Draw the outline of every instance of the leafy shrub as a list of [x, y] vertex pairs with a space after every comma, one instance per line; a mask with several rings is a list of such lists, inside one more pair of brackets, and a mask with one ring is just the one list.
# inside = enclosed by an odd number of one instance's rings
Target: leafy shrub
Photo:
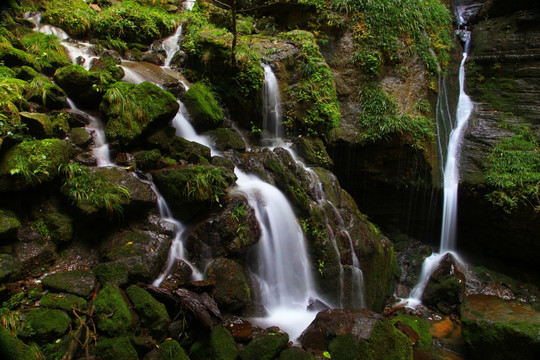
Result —
[[51, 69], [69, 65], [71, 62], [65, 52], [65, 48], [60, 43], [57, 37], [53, 35], [48, 35], [38, 32], [32, 32], [22, 37], [20, 40], [27, 52], [36, 56], [36, 61], [43, 69]]
[[42, 18], [43, 22], [59, 27], [66, 31], [71, 37], [82, 38], [90, 34], [94, 25], [96, 13], [82, 0], [48, 0], [50, 1], [44, 2], [45, 10]]

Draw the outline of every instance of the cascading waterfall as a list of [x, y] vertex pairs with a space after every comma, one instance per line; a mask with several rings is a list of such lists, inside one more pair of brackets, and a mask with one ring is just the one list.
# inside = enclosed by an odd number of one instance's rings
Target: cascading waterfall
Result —
[[[460, 35], [464, 41], [464, 49], [459, 71], [459, 95], [457, 108], [453, 127], [448, 139], [448, 145], [446, 151], [446, 160], [443, 173], [444, 177], [444, 191], [443, 216], [440, 245], [439, 253], [435, 253], [425, 260], [422, 269], [418, 284], [412, 290], [409, 298], [401, 301], [407, 302], [409, 306], [413, 307], [421, 303], [422, 295], [431, 275], [438, 265], [441, 259], [446, 253], [450, 253], [460, 262], [458, 255], [454, 252], [456, 239], [457, 217], [457, 207], [459, 176], [459, 159], [463, 134], [465, 128], [473, 108], [473, 103], [469, 97], [465, 92], [465, 67], [470, 39], [470, 32], [465, 30], [458, 30], [458, 35]], [[462, 26], [463, 17], [458, 6], [458, 20]], [[439, 115], [445, 115], [445, 110], [437, 114]], [[439, 100], [439, 102], [444, 101], [446, 103], [447, 99]]]
[[279, 89], [277, 79], [270, 65], [266, 64], [262, 64], [264, 72], [263, 95], [263, 133], [266, 141], [271, 142], [276, 139], [282, 138], [284, 134], [283, 127], [281, 120], [281, 102]]
[[174, 34], [167, 38], [163, 41], [162, 46], [166, 53], [166, 58], [164, 63], [164, 67], [170, 67], [171, 62], [173, 58], [176, 53], [180, 48], [179, 39], [182, 34], [182, 25], [179, 25], [177, 29]]

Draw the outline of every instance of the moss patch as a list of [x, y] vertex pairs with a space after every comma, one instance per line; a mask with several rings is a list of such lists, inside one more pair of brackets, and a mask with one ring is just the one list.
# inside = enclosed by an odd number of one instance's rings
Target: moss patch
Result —
[[116, 360], [120, 359], [131, 360], [138, 360], [139, 358], [135, 349], [131, 343], [128, 337], [119, 337], [115, 338], [103, 338], [99, 340], [97, 345], [94, 350], [94, 353], [99, 356], [104, 360]]
[[67, 331], [71, 321], [70, 317], [63, 311], [54, 309], [34, 309], [25, 315], [25, 324], [29, 326], [35, 333], [35, 336], [42, 341], [50, 341], [63, 335]]
[[189, 88], [189, 89], [184, 96], [184, 101], [192, 117], [192, 122], [196, 130], [200, 132], [208, 130], [215, 129], [223, 119], [223, 113], [209, 87], [204, 82], [198, 82]]
[[118, 286], [111, 284], [106, 284], [96, 297], [94, 303], [98, 329], [111, 336], [126, 334], [131, 329], [133, 319], [128, 307], [121, 294]]
[[429, 323], [425, 320], [421, 318], [415, 316], [409, 315], [400, 315], [391, 320], [393, 324], [400, 322], [409, 326], [419, 334], [420, 338], [416, 346], [425, 349], [430, 349], [432, 344], [432, 339], [431, 335], [429, 331]]
[[42, 284], [47, 287], [57, 291], [71, 293], [82, 297], [87, 298], [92, 294], [96, 284], [96, 279], [89, 271], [74, 270], [73, 271], [51, 274], [47, 276], [42, 280]]
[[133, 305], [133, 308], [140, 317], [142, 324], [153, 332], [155, 336], [165, 336], [167, 327], [171, 321], [164, 305], [156, 300], [145, 290], [135, 285], [132, 285], [127, 288], [126, 292]]

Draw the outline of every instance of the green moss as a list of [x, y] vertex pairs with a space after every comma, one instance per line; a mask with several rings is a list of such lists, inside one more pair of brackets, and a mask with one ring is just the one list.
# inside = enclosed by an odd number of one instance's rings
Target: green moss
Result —
[[59, 166], [68, 162], [71, 155], [71, 148], [68, 143], [57, 139], [43, 139], [45, 140], [27, 141], [15, 146], [5, 153], [0, 163], [0, 178], [6, 178], [5, 182], [0, 182], [0, 190], [8, 190], [21, 189], [36, 186], [43, 183], [52, 181], [57, 176]]
[[64, 272], [47, 275], [42, 281], [43, 286], [47, 287], [56, 291], [71, 293], [82, 297], [87, 298], [92, 294], [96, 284], [96, 279], [89, 271], [73, 270]]
[[316, 360], [315, 356], [308, 352], [300, 348], [296, 347], [291, 347], [284, 350], [280, 353], [279, 359], [282, 360]]
[[167, 327], [171, 321], [164, 305], [156, 300], [145, 290], [135, 285], [132, 285], [127, 288], [126, 292], [133, 305], [134, 309], [139, 316], [142, 324], [156, 334], [159, 334], [163, 336], [166, 334]]
[[20, 221], [15, 213], [9, 210], [0, 209], [0, 238], [8, 238], [14, 236], [21, 225]]
[[189, 89], [184, 96], [184, 101], [192, 117], [194, 127], [200, 132], [216, 128], [223, 119], [223, 113], [209, 87], [204, 82], [198, 82], [189, 88]]
[[146, 171], [157, 168], [157, 164], [161, 157], [161, 153], [159, 149], [152, 149], [154, 150], [142, 151], [138, 152], [134, 154], [134, 157], [136, 162], [137, 168]]
[[94, 350], [94, 353], [104, 360], [116, 360], [120, 359], [124, 360], [138, 360], [139, 358], [135, 349], [132, 345], [128, 337], [118, 337], [114, 338], [101, 338], [98, 342]]
[[32, 55], [29, 54], [22, 50], [17, 49], [10, 45], [6, 43], [0, 42], [0, 61], [6, 66], [11, 67], [24, 66], [28, 66], [40, 71], [41, 68]]
[[106, 122], [105, 131], [106, 135], [109, 140], [118, 140], [124, 145], [131, 145], [137, 142], [140, 138], [142, 134], [167, 123], [174, 117], [178, 110], [179, 106], [174, 96], [170, 93], [149, 82], [144, 82], [138, 85], [127, 83], [117, 83], [106, 92], [100, 105], [100, 110], [104, 115]]
[[105, 285], [95, 298], [94, 303], [98, 329], [109, 335], [116, 336], [125, 334], [132, 328], [132, 317], [127, 304], [124, 300], [117, 285], [109, 284]]
[[15, 78], [16, 76], [15, 71], [10, 68], [6, 66], [1, 65], [0, 68], [0, 79], [3, 78]]
[[0, 325], [0, 358], [7, 360], [36, 360], [36, 354], [33, 348], [24, 344], [24, 342], [19, 339], [8, 330], [2, 325]]
[[44, 3], [45, 9], [42, 20], [45, 22], [61, 28], [67, 32], [71, 36], [77, 38], [83, 38], [91, 32], [96, 14], [83, 0], [51, 0]]
[[391, 320], [393, 324], [400, 322], [409, 326], [417, 332], [420, 338], [416, 346], [425, 349], [430, 349], [432, 344], [432, 339], [431, 335], [429, 331], [429, 323], [425, 320], [421, 318], [415, 316], [409, 315], [400, 315]]
[[331, 355], [331, 359], [336, 360], [355, 360], [359, 358], [359, 353], [354, 339], [352, 335], [347, 334], [339, 335], [331, 341], [328, 348]]
[[79, 127], [71, 129], [70, 141], [75, 145], [82, 148], [86, 148], [90, 143], [92, 139], [92, 138], [86, 129], [82, 127]]
[[214, 139], [214, 143], [217, 148], [221, 150], [228, 150], [230, 149], [238, 151], [245, 151], [246, 145], [241, 136], [236, 132], [232, 130], [223, 128], [217, 128], [219, 129], [212, 130], [206, 133]]
[[158, 360], [189, 360], [188, 356], [185, 353], [183, 349], [180, 345], [176, 340], [167, 340], [159, 345], [159, 347], [157, 351], [158, 355]]
[[402, 360], [412, 360], [412, 346], [410, 341], [407, 336], [398, 330], [389, 321], [383, 320], [379, 320], [375, 325], [368, 341], [361, 340], [358, 347], [360, 354], [359, 358], [373, 360], [385, 360], [389, 359]]
[[47, 228], [52, 240], [56, 242], [66, 242], [70, 241], [73, 237], [73, 232], [72, 219], [68, 216], [58, 212], [49, 212], [44, 215], [44, 222]]
[[40, 32], [32, 32], [22, 37], [20, 41], [27, 52], [35, 56], [35, 60], [39, 65], [43, 71], [52, 74], [56, 68], [66, 66], [71, 64], [71, 61], [67, 55], [64, 47], [56, 36], [52, 35], [47, 35]]
[[40, 301], [40, 305], [44, 307], [58, 309], [66, 311], [71, 312], [73, 307], [74, 308], [82, 310], [86, 310], [87, 304], [86, 300], [80, 297], [70, 294], [47, 293], [42, 297]]
[[97, 278], [100, 283], [105, 284], [110, 282], [115, 284], [120, 285], [128, 283], [129, 270], [126, 264], [122, 263], [100, 263], [92, 269]]
[[244, 349], [239, 352], [239, 356], [241, 360], [270, 360], [276, 358], [287, 346], [289, 339], [288, 335], [280, 330], [276, 331], [268, 330], [266, 332], [255, 337]]
[[233, 360], [237, 359], [238, 353], [234, 339], [231, 334], [228, 330], [221, 326], [215, 326], [210, 335], [210, 345], [212, 349], [213, 359], [218, 360]]
[[70, 318], [64, 311], [53, 309], [33, 309], [25, 315], [25, 323], [33, 330], [34, 336], [43, 341], [52, 340], [61, 336], [66, 333], [71, 322]]
[[0, 282], [4, 284], [10, 281], [14, 281], [18, 279], [22, 272], [23, 268], [22, 264], [11, 255], [7, 254], [0, 254]]

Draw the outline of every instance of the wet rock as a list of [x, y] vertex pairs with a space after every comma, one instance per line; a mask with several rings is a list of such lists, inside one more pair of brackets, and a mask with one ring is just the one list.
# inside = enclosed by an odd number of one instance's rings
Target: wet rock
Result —
[[454, 257], [450, 254], [446, 254], [440, 261], [439, 265], [430, 277], [423, 294], [422, 300], [425, 305], [435, 307], [442, 312], [446, 314], [450, 313], [456, 310], [458, 306], [464, 298], [466, 282], [465, 277]]
[[331, 169], [333, 165], [333, 161], [327, 152], [325, 146], [323, 142], [320, 138], [300, 137], [293, 138], [293, 144], [295, 152], [299, 156], [305, 161], [306, 165], [311, 167], [313, 166], [322, 167], [327, 169]]
[[132, 327], [133, 318], [128, 305], [124, 299], [118, 286], [112, 284], [108, 284], [103, 287], [94, 300], [95, 313], [97, 321], [97, 326], [100, 331], [110, 336], [119, 336], [127, 333]]
[[38, 230], [38, 228], [42, 231], [44, 230], [40, 226], [45, 226], [42, 224], [35, 223], [33, 224], [29, 224], [19, 229], [17, 236], [18, 240], [13, 249], [15, 257], [23, 266], [26, 272], [32, 272], [40, 269], [45, 265], [52, 263], [56, 258], [57, 256], [55, 247], [48, 237]]
[[289, 340], [289, 335], [278, 328], [268, 328], [262, 333], [256, 336], [244, 349], [239, 352], [239, 356], [241, 360], [270, 360], [275, 358], [287, 347]]
[[92, 138], [88, 132], [87, 130], [82, 127], [77, 127], [72, 129], [71, 128], [70, 138], [71, 142], [75, 145], [83, 149], [85, 149], [89, 146], [92, 141]]
[[468, 355], [473, 359], [483, 359], [487, 358], [494, 359], [535, 359], [540, 352], [540, 343], [538, 336], [540, 329], [540, 313], [526, 304], [516, 301], [508, 301], [494, 296], [474, 295], [466, 298], [460, 308], [463, 337], [468, 349]]
[[92, 295], [97, 283], [96, 279], [92, 273], [88, 271], [76, 270], [71, 271], [61, 272], [58, 273], [47, 275], [42, 281], [43, 286], [54, 291], [65, 292], [86, 298]]
[[247, 304], [251, 297], [251, 292], [243, 270], [241, 265], [231, 259], [223, 258], [219, 258], [209, 264], [207, 274], [208, 279], [216, 281], [216, 285], [212, 292], [213, 297], [222, 309], [233, 311], [238, 310]]
[[391, 320], [395, 327], [406, 335], [411, 340], [411, 344], [416, 348], [430, 349], [432, 344], [432, 337], [430, 333], [430, 324], [425, 320], [419, 317], [411, 315], [400, 315]]
[[51, 341], [60, 337], [66, 333], [71, 322], [70, 318], [64, 311], [53, 309], [33, 309], [25, 315], [25, 323], [36, 333], [31, 335], [32, 337], [43, 343]]
[[316, 359], [314, 355], [301, 348], [295, 346], [286, 349], [281, 352], [279, 358], [281, 360], [314, 360]]
[[19, 279], [23, 270], [23, 266], [19, 260], [15, 259], [12, 255], [6, 254], [0, 254], [0, 282], [4, 284], [5, 283]]
[[223, 128], [219, 128], [217, 129], [208, 131], [207, 134], [214, 140], [214, 144], [218, 149], [222, 151], [231, 150], [235, 150], [240, 152], [244, 152], [246, 148], [246, 145], [241, 136], [236, 132], [232, 130]]
[[244, 319], [236, 317], [228, 319], [224, 322], [224, 326], [232, 335], [235, 341], [243, 343], [249, 342], [253, 338], [254, 332], [254, 325], [248, 321]]
[[324, 303], [322, 300], [313, 298], [309, 298], [308, 305], [307, 309], [311, 311], [315, 311], [319, 312], [321, 311], [330, 309], [331, 307]]
[[180, 305], [186, 309], [189, 309], [190, 311], [200, 323], [202, 325], [207, 328], [212, 328], [213, 326], [215, 317], [210, 314], [214, 313], [204, 304], [204, 300], [197, 294], [193, 292], [186, 289], [178, 289], [174, 294], [178, 297], [178, 301]]
[[4, 209], [0, 209], [0, 239], [11, 239], [15, 238], [17, 231], [21, 227], [21, 223], [19, 219], [16, 214], [12, 211]]
[[194, 127], [198, 132], [202, 132], [216, 128], [223, 119], [223, 112], [207, 85], [201, 82], [199, 82], [191, 86], [184, 96], [183, 100], [191, 116], [191, 120]]
[[74, 308], [86, 311], [87, 303], [85, 299], [71, 294], [67, 294], [55, 293], [50, 292], [42, 296], [40, 300], [40, 306], [48, 308], [58, 309], [72, 313], [72, 308]]
[[135, 311], [139, 316], [142, 326], [148, 328], [155, 339], [160, 340], [165, 337], [167, 328], [171, 321], [164, 305], [155, 299], [145, 290], [134, 285], [132, 285], [125, 290], [132, 304]]
[[60, 86], [75, 103], [84, 108], [92, 108], [97, 106], [102, 99], [103, 93], [100, 89], [105, 85], [113, 83], [114, 81], [112, 77], [107, 78], [100, 72], [93, 72], [87, 71], [82, 65], [70, 65], [59, 69], [55, 72], [54, 77], [55, 82]]
[[184, 260], [178, 259], [174, 263], [169, 272], [163, 281], [160, 285], [160, 287], [172, 291], [176, 290], [187, 283], [191, 278], [193, 271], [191, 267]]
[[77, 128], [84, 127], [90, 123], [90, 119], [87, 114], [84, 113], [78, 110], [72, 109], [65, 109], [64, 108], [63, 113], [67, 115], [67, 119], [70, 127], [73, 128]]
[[22, 122], [27, 125], [30, 133], [31, 134], [38, 139], [48, 138], [52, 136], [52, 126], [50, 118], [46, 115], [41, 113], [19, 112], [20, 117]]

